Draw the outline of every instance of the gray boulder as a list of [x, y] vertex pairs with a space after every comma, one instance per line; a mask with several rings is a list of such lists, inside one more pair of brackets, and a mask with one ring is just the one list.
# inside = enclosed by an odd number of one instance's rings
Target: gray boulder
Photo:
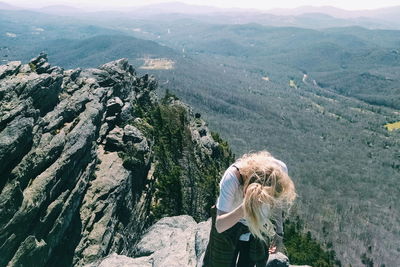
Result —
[[276, 252], [278, 253], [270, 254], [268, 258], [267, 267], [289, 267], [289, 260], [287, 256], [280, 252]]
[[[162, 267], [166, 266], [171, 267], [191, 267], [201, 267], [208, 241], [211, 224], [211, 219], [203, 222], [197, 223], [189, 216], [185, 215], [179, 216], [167, 217], [160, 220], [148, 229], [137, 245], [133, 257], [128, 257], [121, 255], [113, 254], [86, 267], [94, 267], [107, 266], [112, 267], [121, 266], [132, 267], [137, 266]], [[289, 260], [287, 256], [279, 252], [270, 255], [266, 267], [311, 267], [309, 266], [303, 266], [289, 265]]]
[[144, 137], [141, 131], [134, 126], [132, 125], [126, 125], [123, 130], [123, 138], [124, 142], [128, 142], [139, 143], [144, 139]]
[[106, 149], [110, 151], [115, 151], [120, 150], [122, 149], [124, 145], [123, 141], [124, 131], [120, 127], [116, 126], [113, 130], [110, 131], [106, 138]]
[[4, 77], [12, 75], [17, 73], [19, 70], [21, 66], [21, 62], [19, 61], [11, 61], [13, 62], [9, 62], [5, 65], [0, 66], [0, 79], [3, 79]]
[[130, 258], [114, 255], [105, 258], [105, 259], [90, 266], [111, 266], [143, 266], [162, 267], [166, 266], [173, 267], [191, 266], [196, 267], [198, 264], [198, 260], [207, 244], [207, 239], [200, 237], [205, 234], [210, 226], [211, 221], [206, 222], [201, 224], [197, 224], [192, 217], [185, 215], [180, 216], [163, 218], [155, 224], [149, 228], [137, 245], [134, 253], [134, 257]]
[[119, 255], [115, 253], [112, 253], [112, 254], [104, 258], [103, 260], [85, 265], [84, 267], [114, 267], [112, 266], [119, 267], [153, 267], [153, 261], [152, 257], [148, 257], [144, 256], [139, 258], [134, 258], [128, 257], [124, 255]]
[[123, 102], [122, 101], [119, 97], [116, 97], [109, 100], [108, 99], [107, 106], [107, 116], [114, 116], [120, 113], [123, 106]]
[[31, 60], [29, 64], [31, 66], [32, 70], [39, 74], [42, 74], [47, 72], [50, 70], [51, 66], [48, 62], [47, 55], [48, 54], [42, 53], [37, 57], [32, 59]]

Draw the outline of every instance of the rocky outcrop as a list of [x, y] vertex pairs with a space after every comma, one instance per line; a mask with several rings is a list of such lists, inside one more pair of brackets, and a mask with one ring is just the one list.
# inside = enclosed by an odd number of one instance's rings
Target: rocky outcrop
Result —
[[[197, 223], [190, 216], [184, 215], [183, 216], [169, 217], [162, 219], [149, 228], [147, 232], [136, 246], [134, 258], [114, 253], [105, 258], [87, 265], [86, 267], [112, 267], [120, 266], [133, 267], [137, 266], [146, 267], [162, 267], [166, 266], [171, 267], [201, 267], [206, 247], [208, 242], [211, 220]], [[283, 254], [279, 252], [269, 256], [268, 262], [266, 267], [310, 267], [304, 266], [289, 265], [289, 259]]]
[[113, 254], [100, 261], [95, 262], [85, 267], [108, 266], [118, 266], [122, 265], [131, 266], [155, 267], [160, 266], [168, 266], [172, 267], [177, 266], [194, 267], [199, 266], [206, 247], [208, 238], [210, 225], [211, 221], [196, 223], [192, 217], [183, 214], [182, 216], [168, 217], [162, 219], [148, 229], [147, 233], [145, 234], [135, 248], [134, 258]]
[[[0, 266], [81, 266], [115, 252], [119, 254], [133, 255], [135, 246], [143, 232], [155, 220], [151, 212], [154, 205], [158, 178], [155, 174], [158, 164], [154, 149], [156, 142], [150, 117], [146, 117], [159, 103], [154, 92], [157, 82], [147, 75], [139, 78], [126, 59], [111, 62], [94, 69], [65, 70], [49, 65], [45, 53], [25, 64], [13, 61], [0, 68]], [[199, 121], [203, 128], [200, 138], [195, 125], [196, 120], [189, 107], [185, 106], [185, 127], [192, 137], [190, 144], [182, 146], [185, 152], [179, 160], [184, 171], [188, 161], [196, 168], [181, 172], [182, 191], [198, 196], [202, 194], [188, 187], [203, 177], [190, 176], [186, 173], [202, 173], [202, 164], [193, 164], [192, 159], [212, 163], [222, 170], [223, 166], [219, 162], [227, 161], [225, 156], [216, 153], [219, 143], [213, 140], [203, 121]], [[207, 211], [200, 198], [193, 198], [191, 203], [197, 207], [191, 210], [193, 216], [206, 217]], [[167, 105], [178, 105], [173, 100]], [[197, 156], [188, 158], [188, 154]]]

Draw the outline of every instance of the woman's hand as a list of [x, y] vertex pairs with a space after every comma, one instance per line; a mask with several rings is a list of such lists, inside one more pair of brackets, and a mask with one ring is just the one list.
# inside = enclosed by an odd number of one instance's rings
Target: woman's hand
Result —
[[269, 254], [273, 254], [277, 252], [277, 247], [275, 245], [271, 245], [273, 246], [270, 246], [268, 250]]

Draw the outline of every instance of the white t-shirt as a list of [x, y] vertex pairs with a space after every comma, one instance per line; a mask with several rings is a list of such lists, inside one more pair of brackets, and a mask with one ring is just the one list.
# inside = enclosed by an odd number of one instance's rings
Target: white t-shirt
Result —
[[[236, 169], [231, 165], [225, 172], [221, 180], [219, 185], [220, 189], [220, 193], [216, 204], [216, 208], [221, 211], [226, 212], [230, 212], [240, 206], [244, 199], [243, 194], [243, 188], [240, 184], [239, 180], [236, 175], [235, 172]], [[283, 170], [287, 173], [288, 172], [286, 164], [280, 160], [274, 159], [275, 162], [281, 166]], [[250, 232], [245, 234], [241, 235], [240, 240], [244, 241], [248, 241], [250, 236]], [[247, 226], [248, 224], [244, 218], [242, 218], [238, 221]], [[277, 231], [280, 231], [281, 225], [277, 226]], [[236, 164], [232, 164], [237, 166], [240, 170], [240, 165]]]

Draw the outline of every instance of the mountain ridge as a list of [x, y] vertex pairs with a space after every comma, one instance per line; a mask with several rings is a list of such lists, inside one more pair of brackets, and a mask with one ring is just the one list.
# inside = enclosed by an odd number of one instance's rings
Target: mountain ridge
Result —
[[114, 251], [129, 255], [144, 230], [154, 220], [167, 215], [190, 214], [199, 220], [208, 218], [210, 204], [214, 201], [220, 172], [232, 161], [232, 154], [224, 141], [208, 130], [207, 124], [186, 105], [170, 94], [158, 101], [154, 91], [158, 84], [150, 75], [138, 76], [125, 58], [105, 64], [98, 68], [65, 70], [49, 65], [45, 53], [25, 64], [16, 61], [0, 66], [0, 157], [1, 161], [0, 174], [0, 265], [21, 266], [82, 266]]
[[[203, 117], [229, 141], [236, 153], [241, 154], [253, 150], [266, 149], [286, 161], [302, 196], [299, 200], [299, 212], [307, 230], [327, 245], [332, 245], [342, 257], [342, 263], [352, 262], [361, 265], [365, 255], [379, 265], [396, 266], [398, 222], [398, 179], [399, 175], [398, 138], [399, 131], [388, 132], [383, 125], [398, 121], [399, 98], [395, 95], [399, 78], [398, 55], [398, 31], [369, 30], [362, 28], [337, 28], [317, 32], [295, 28], [268, 29], [272, 34], [268, 36], [260, 25], [215, 26], [210, 24], [205, 28], [189, 19], [168, 21], [165, 17], [161, 26], [159, 21], [118, 21], [121, 27], [127, 27], [126, 32], [140, 28], [144, 39], [150, 31], [153, 40], [182, 51], [172, 70], [147, 70], [160, 78], [160, 91], [169, 89], [201, 112]], [[76, 34], [85, 42], [86, 27], [72, 28], [63, 32], [63, 24], [58, 23], [62, 18], [52, 17], [53, 32], [41, 32], [38, 38], [51, 38], [52, 34], [60, 34], [70, 38], [70, 33]], [[0, 38], [3, 42], [12, 41], [16, 44], [1, 52], [10, 60], [21, 58], [25, 47], [16, 45], [23, 35], [12, 38], [2, 34]], [[64, 56], [53, 61], [74, 60], [79, 63], [84, 57], [69, 57], [66, 50]], [[91, 57], [92, 68], [104, 62], [104, 58]], [[21, 14], [18, 21], [24, 16], [28, 26], [38, 20]], [[371, 49], [365, 53], [353, 53], [367, 44]], [[243, 54], [222, 45], [232, 43]], [[28, 35], [29, 41], [22, 44], [30, 46], [35, 35]], [[222, 46], [216, 47], [206, 45], [211, 36], [209, 44], [218, 43]], [[22, 60], [30, 60], [38, 51], [28, 57], [24, 56]], [[215, 43], [212, 36], [222, 37]], [[3, 11], [0, 20], [8, 17]], [[377, 182], [376, 177], [385, 177]], [[90, 34], [98, 34], [97, 29]], [[111, 57], [115, 51], [110, 50]]]
[[[378, 19], [382, 22], [393, 22], [400, 23], [397, 18], [400, 10], [400, 6], [396, 5], [395, 6], [369, 9], [351, 10], [344, 9], [332, 6], [301, 6], [294, 8], [279, 8], [267, 9], [245, 8], [225, 8], [213, 6], [199, 5], [193, 5], [181, 2], [171, 2], [138, 6], [129, 6], [118, 8], [113, 8], [107, 7], [91, 9], [87, 7], [80, 7], [69, 5], [49, 5], [38, 8], [30, 7], [26, 8], [12, 5], [5, 2], [0, 2], [0, 10], [19, 10], [23, 9], [55, 15], [77, 16], [84, 13], [90, 14], [95, 12], [111, 14], [114, 12], [121, 13], [129, 13], [144, 16], [169, 14], [203, 15], [218, 14], [222, 15], [231, 14], [241, 15], [252, 14], [253, 16], [268, 15], [272, 15], [290, 18], [294, 18], [306, 14], [324, 14], [336, 19], [348, 20], [363, 19]], [[378, 26], [380, 21], [377, 21]]]

